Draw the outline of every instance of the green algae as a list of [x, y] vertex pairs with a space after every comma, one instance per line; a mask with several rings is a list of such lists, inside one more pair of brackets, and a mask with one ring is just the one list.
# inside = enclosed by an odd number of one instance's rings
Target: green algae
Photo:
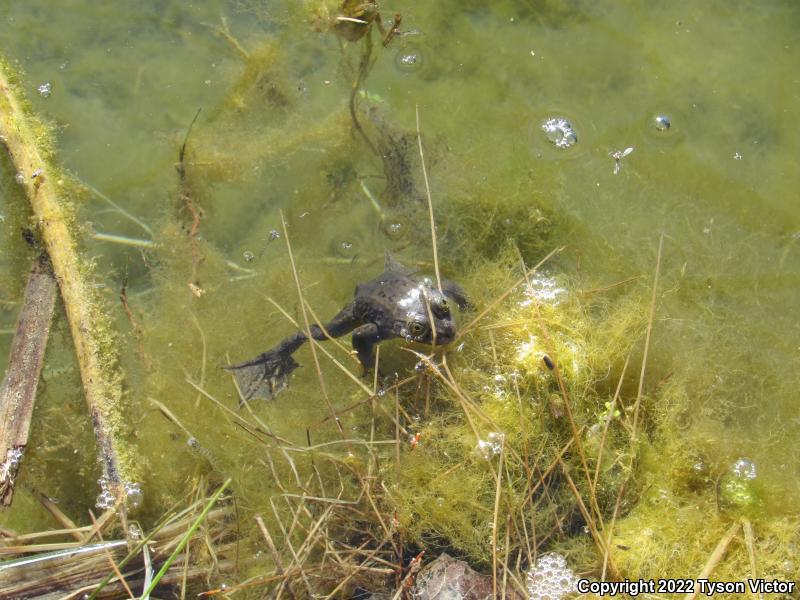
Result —
[[[465, 285], [474, 306], [465, 323], [506, 291], [530, 267], [556, 246], [569, 246], [531, 278], [541, 300], [537, 316], [522, 284], [463, 337], [463, 349], [446, 354], [456, 390], [423, 364], [413, 383], [400, 388], [401, 424], [399, 466], [392, 446], [344, 445], [328, 416], [309, 348], [297, 353], [303, 368], [276, 402], [240, 412], [252, 427], [256, 417], [285, 442], [247, 428], [188, 382], [237, 412], [237, 392], [219, 366], [260, 353], [294, 328], [268, 297], [302, 321], [283, 238], [272, 239], [284, 208], [306, 300], [323, 321], [350, 299], [354, 285], [378, 273], [385, 247], [423, 272], [432, 272], [426, 208], [421, 200], [415, 143], [405, 143], [412, 194], [400, 197], [386, 178], [386, 165], [353, 136], [346, 103], [353, 79], [342, 66], [359, 54], [355, 45], [341, 49], [330, 34], [309, 32], [306, 6], [274, 12], [242, 2], [229, 24], [248, 57], [199, 22], [218, 23], [217, 10], [178, 8], [150, 34], [161, 43], [177, 30], [202, 52], [200, 82], [170, 70], [185, 99], [155, 91], [163, 80], [147, 69], [138, 84], [167, 106], [149, 123], [160, 142], [144, 141], [119, 156], [135, 165], [131, 175], [104, 163], [85, 144], [97, 131], [65, 132], [64, 146], [85, 151], [76, 168], [153, 225], [158, 248], [142, 252], [96, 244], [97, 270], [112, 299], [125, 276], [136, 330], [119, 307], [113, 313], [124, 340], [122, 361], [132, 382], [126, 396], [137, 409], [124, 426], [136, 429], [145, 493], [144, 515], [154, 516], [185, 497], [187, 490], [232, 476], [243, 514], [237, 526], [253, 554], [264, 545], [250, 517], [263, 512], [274, 535], [298, 513], [287, 503], [271, 514], [268, 500], [305, 493], [357, 502], [359, 514], [342, 511], [331, 531], [350, 542], [368, 530], [376, 542], [387, 537], [362, 491], [364, 478], [377, 476], [388, 487], [372, 489], [383, 520], [398, 516], [394, 539], [431, 553], [444, 548], [490, 570], [495, 548], [523, 570], [535, 551], [562, 550], [576, 570], [599, 576], [604, 558], [588, 535], [567, 472], [587, 505], [593, 496], [606, 527], [616, 514], [610, 557], [623, 577], [696, 576], [731, 524], [744, 517], [752, 521], [759, 574], [792, 577], [787, 549], [799, 542], [791, 511], [799, 499], [789, 476], [798, 460], [791, 430], [794, 349], [789, 311], [797, 268], [795, 210], [783, 201], [792, 182], [777, 183], [793, 143], [758, 118], [729, 121], [717, 115], [721, 104], [738, 96], [732, 61], [775, 91], [740, 50], [720, 63], [724, 101], [699, 82], [680, 84], [684, 71], [700, 74], [670, 36], [685, 38], [696, 52], [706, 47], [690, 29], [728, 40], [738, 21], [688, 6], [658, 9], [658, 23], [685, 22], [673, 31], [658, 30], [647, 10], [608, 6], [600, 28], [582, 10], [533, 10], [508, 2], [496, 7], [400, 6], [408, 22], [428, 29], [419, 41], [427, 61], [418, 75], [394, 71], [392, 47], [377, 56], [367, 91], [360, 105], [369, 136], [414, 142], [414, 104], [420, 104], [443, 273]], [[349, 438], [395, 440], [393, 389], [373, 399], [325, 357], [321, 360], [326, 387]], [[197, 242], [199, 295], [192, 291], [192, 244], [170, 213], [178, 186], [172, 167], [187, 125], [199, 103], [205, 105], [189, 143], [187, 171], [193, 195], [204, 213]], [[668, 232], [637, 444], [631, 445], [631, 409], [636, 400], [657, 234]], [[536, 120], [550, 110], [580, 115], [578, 156], [564, 160], [540, 142]], [[29, 474], [31, 483], [46, 481], [69, 436], [48, 429], [42, 438], [52, 445]], [[738, 537], [714, 578], [743, 579], [751, 570], [743, 539]], [[381, 359], [402, 377], [413, 375], [419, 357], [407, 356], [399, 343], [382, 344]], [[388, 237], [359, 184], [372, 191], [380, 207], [408, 226], [400, 240]], [[677, 135], [665, 141], [647, 134], [649, 111], [670, 110]], [[133, 130], [140, 122], [136, 113], [123, 117], [113, 106], [149, 107], [139, 96], [126, 92], [103, 106]], [[83, 201], [77, 215], [113, 231], [127, 226]], [[74, 514], [81, 514], [80, 482], [59, 481], [48, 492], [66, 497]], [[487, 458], [477, 447], [502, 433], [503, 469], [497, 495], [498, 455]], [[752, 482], [730, 477], [731, 466], [745, 456], [755, 463], [758, 475]], [[594, 488], [588, 484], [566, 412], [567, 401], [574, 417]], [[617, 176], [607, 153], [630, 145], [636, 147]], [[67, 116], [73, 131], [81, 121], [66, 107], [36, 106]], [[149, 398], [166, 404], [187, 431], [166, 419]], [[768, 92], [748, 91], [747, 107], [767, 103]], [[268, 558], [246, 569], [253, 576], [275, 567]], [[733, 148], [749, 144], [743, 163], [732, 163]], [[301, 453], [308, 434], [312, 444], [330, 442], [333, 446]], [[330, 351], [357, 375], [345, 350]], [[295, 530], [286, 537], [298, 548], [306, 536]], [[254, 15], [269, 26], [268, 35], [248, 21]], [[543, 357], [558, 364], [564, 390]], [[93, 483], [85, 465], [79, 469], [85, 486]], [[471, 38], [474, 27], [495, 45]], [[77, 417], [69, 416], [66, 429], [80, 427]], [[682, 94], [680, 109], [666, 99]], [[771, 139], [772, 149], [751, 141]]]

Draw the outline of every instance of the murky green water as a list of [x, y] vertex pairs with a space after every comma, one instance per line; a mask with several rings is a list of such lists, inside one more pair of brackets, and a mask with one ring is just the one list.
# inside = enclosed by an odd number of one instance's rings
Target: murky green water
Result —
[[[760, 519], [777, 521], [798, 510], [800, 466], [797, 401], [800, 367], [800, 186], [798, 120], [800, 116], [800, 12], [792, 2], [555, 3], [399, 1], [383, 8], [385, 16], [398, 11], [408, 34], [374, 50], [375, 62], [359, 100], [360, 117], [372, 140], [393, 140], [409, 162], [403, 177], [390, 174], [352, 130], [347, 104], [360, 49], [309, 27], [310, 3], [238, 1], [192, 3], [1, 2], [0, 51], [22, 70], [34, 109], [57, 126], [58, 157], [73, 174], [137, 217], [139, 225], [90, 192], [77, 201], [87, 232], [136, 238], [139, 247], [89, 239], [86, 244], [122, 335], [127, 394], [140, 450], [146, 506], [152, 513], [186, 493], [203, 469], [234, 474], [248, 510], [264, 510], [256, 499], [272, 488], [257, 445], [185, 381], [190, 378], [232, 409], [238, 411], [231, 381], [218, 366], [260, 353], [292, 329], [268, 297], [301, 318], [278, 211], [283, 209], [307, 301], [322, 320], [349, 301], [354, 285], [379, 273], [384, 248], [432, 272], [427, 212], [414, 131], [418, 105], [437, 221], [441, 270], [481, 297], [475, 266], [498, 258], [502, 244], [514, 238], [530, 265], [559, 245], [567, 247], [549, 268], [569, 281], [573, 295], [634, 278], [609, 292], [609, 302], [630, 290], [648, 299], [660, 236], [664, 236], [660, 284], [645, 389], [648, 434], [665, 459], [643, 460], [645, 499], [657, 494], [659, 477], [690, 462], [716, 480], [741, 457], [754, 462], [763, 501]], [[67, 326], [60, 317], [50, 347], [25, 481], [58, 501], [79, 522], [97, 493], [89, 428], [71, 361]], [[336, 439], [309, 350], [302, 350], [290, 391], [254, 410], [278, 434], [300, 444]], [[26, 268], [18, 232], [25, 220], [9, 166], [2, 163], [2, 345], [8, 347]], [[188, 185], [203, 214], [199, 227], [201, 261], [192, 271], [192, 248], [177, 223], [191, 223], [178, 201], [177, 151], [198, 108], [187, 154]], [[53, 526], [24, 489], [0, 522], [21, 530]], [[339, 409], [363, 398], [359, 389], [333, 365], [322, 362], [329, 395]], [[547, 141], [540, 124], [553, 116], [567, 117], [578, 135], [575, 147], [559, 150]], [[186, 445], [186, 436], [154, 409], [151, 398], [166, 404], [208, 451], [202, 459]], [[636, 390], [644, 330], [630, 339], [630, 388]], [[349, 436], [369, 437], [365, 415], [353, 411], [342, 419]], [[123, 280], [141, 333], [134, 333], [117, 297]], [[632, 148], [615, 173], [614, 152]], [[671, 128], [659, 132], [654, 117], [669, 117]], [[362, 188], [373, 193], [385, 214], [382, 219]], [[404, 235], [385, 235], [391, 224], [403, 225]], [[695, 501], [689, 495], [663, 502], [683, 505]], [[204, 292], [199, 298], [186, 285], [192, 280]], [[796, 563], [775, 576], [796, 576]], [[36, 89], [49, 82], [49, 98]]]

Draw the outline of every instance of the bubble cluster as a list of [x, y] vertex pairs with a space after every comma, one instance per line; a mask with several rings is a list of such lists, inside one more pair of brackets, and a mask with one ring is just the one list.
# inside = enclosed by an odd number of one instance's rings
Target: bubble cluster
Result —
[[50, 82], [46, 82], [38, 86], [37, 90], [40, 95], [44, 98], [50, 97], [52, 90], [52, 85]]
[[502, 452], [504, 443], [504, 434], [497, 432], [490, 432], [487, 436], [487, 440], [479, 440], [476, 449], [479, 455], [486, 460], [490, 460]]
[[101, 491], [97, 498], [95, 506], [101, 510], [107, 510], [113, 507], [116, 501], [116, 498], [114, 494], [111, 490], [111, 483], [105, 478], [100, 478], [98, 481]]
[[136, 523], [131, 523], [128, 528], [128, 538], [132, 540], [140, 540], [144, 538], [144, 534], [140, 527]]
[[578, 140], [577, 134], [573, 129], [571, 123], [566, 119], [562, 117], [553, 117], [547, 119], [540, 127], [545, 133], [547, 139], [558, 148], [563, 149], [569, 148], [577, 144]]
[[577, 578], [568, 566], [564, 557], [556, 553], [548, 553], [539, 557], [535, 565], [529, 569], [527, 577], [527, 585], [530, 600], [559, 600], [567, 594], [576, 594]]
[[0, 465], [0, 481], [6, 480], [11, 475], [15, 473], [22, 459], [24, 453], [24, 449], [20, 447], [12, 447], [7, 452], [6, 458]]
[[141, 506], [143, 499], [143, 493], [141, 490], [140, 484], [135, 482], [124, 482], [123, 488], [125, 496], [126, 504], [129, 509], [134, 510]]
[[554, 307], [559, 305], [565, 298], [567, 294], [567, 290], [559, 285], [555, 279], [546, 275], [540, 274], [536, 274], [530, 278], [530, 285], [526, 284], [524, 288], [524, 299], [519, 302], [519, 307], [524, 308], [531, 305], [534, 299], [541, 303], [548, 304]]
[[243, 257], [246, 263], [247, 262], [252, 262], [255, 258], [255, 254], [251, 251], [247, 250], [243, 252]]
[[726, 473], [721, 477], [719, 485], [720, 503], [724, 508], [736, 510], [748, 510], [754, 508], [758, 505], [758, 496], [754, 487], [755, 480], [757, 476], [756, 465], [750, 459], [742, 457], [732, 464]]

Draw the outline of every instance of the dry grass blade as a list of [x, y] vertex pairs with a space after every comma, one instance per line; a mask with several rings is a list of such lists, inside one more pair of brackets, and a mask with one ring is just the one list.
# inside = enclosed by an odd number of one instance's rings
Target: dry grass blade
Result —
[[[647, 329], [638, 389], [635, 405], [631, 437], [631, 444], [633, 451], [631, 458], [631, 465], [636, 451], [636, 441], [638, 437], [638, 415], [647, 363], [647, 359], [652, 326], [654, 320], [657, 295], [657, 288], [660, 271], [664, 236], [663, 233], [660, 237], [654, 279]], [[605, 579], [606, 569], [610, 562], [610, 546], [614, 528], [626, 486], [624, 481], [620, 486], [617, 496], [611, 522], [606, 531], [606, 538], [602, 574], [602, 578]]]
[[[710, 556], [701, 572], [695, 580], [705, 579], [707, 580], [709, 576], [720, 562], [724, 556], [730, 543], [733, 539], [742, 524], [736, 521], [723, 536]], [[699, 587], [695, 586], [694, 590], [690, 593], [686, 595], [685, 600], [692, 600], [696, 597]]]
[[30, 273], [14, 337], [11, 346], [6, 374], [0, 387], [0, 505], [7, 506], [12, 502], [16, 477], [28, 439], [37, 388], [54, 309], [57, 288], [48, 261], [42, 257], [36, 263]]
[[419, 106], [415, 105], [416, 121], [416, 130], [421, 164], [424, 180], [429, 211], [430, 225], [435, 273], [438, 288], [441, 293], [442, 286], [439, 267], [436, 235], [431, 193], [429, 183], [426, 166], [424, 158], [420, 127]]
[[[310, 329], [310, 324], [307, 312], [304, 298], [292, 250], [285, 219], [282, 211], [280, 211], [281, 222], [285, 241], [290, 260], [293, 275], [303, 316], [304, 324], [304, 332], [308, 340], [313, 340]], [[343, 427], [330, 400], [327, 390], [324, 377], [321, 370], [315, 344], [311, 343], [311, 350], [316, 372], [320, 383], [322, 394], [329, 411], [335, 422], [341, 436], [344, 438], [345, 434]]]
[[642, 396], [651, 336], [655, 314], [658, 286], [662, 257], [663, 241], [664, 237], [662, 233], [659, 243], [655, 273], [654, 277], [650, 309], [644, 347], [642, 363], [636, 401], [635, 402], [633, 422], [633, 438], [632, 442], [635, 443], [638, 433], [638, 422], [640, 405]]
[[492, 526], [492, 563], [493, 571], [492, 575], [493, 597], [497, 599], [498, 569], [497, 544], [498, 540], [498, 522], [501, 496], [504, 456], [504, 440], [501, 440], [501, 449], [499, 455], [498, 469], [496, 479], [496, 485]]
[[[609, 555], [606, 550], [608, 542], [600, 533], [597, 528], [594, 519], [587, 508], [578, 489], [573, 480], [565, 463], [559, 457], [558, 461], [569, 486], [578, 504], [579, 509], [598, 549], [605, 556]], [[613, 576], [619, 580], [620, 574], [609, 558], [608, 566]]]
[[[129, 598], [133, 599], [135, 598], [125, 578], [121, 572], [116, 562], [110, 552], [108, 548], [104, 548], [104, 553], [107, 558], [112, 569], [123, 586]], [[98, 522], [90, 509], [89, 514], [93, 524], [97, 528], [98, 526]], [[101, 543], [104, 542], [98, 528], [98, 533]]]
[[[750, 566], [750, 577], [755, 580], [757, 577], [757, 566], [755, 552], [755, 539], [752, 525], [749, 519], [745, 518], [742, 518], [742, 525], [744, 534], [745, 544], [747, 549]], [[753, 596], [757, 596], [754, 592]]]
[[141, 596], [148, 597], [158, 584], [177, 557], [183, 550], [186, 545], [200, 525], [205, 519], [217, 501], [231, 482], [231, 479], [227, 479], [223, 484], [215, 493], [211, 498], [201, 513], [190, 527], [177, 545], [175, 549], [164, 563], [159, 571], [145, 590]]
[[[266, 541], [276, 567], [276, 574], [283, 575], [285, 571], [284, 570], [281, 559], [273, 540], [261, 516], [260, 515], [256, 515], [255, 519]], [[295, 597], [291, 589], [287, 584], [286, 590], [291, 599]]]

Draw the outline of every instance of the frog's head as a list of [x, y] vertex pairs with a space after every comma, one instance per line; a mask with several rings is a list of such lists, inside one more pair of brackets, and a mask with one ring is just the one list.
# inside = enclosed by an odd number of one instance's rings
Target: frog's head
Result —
[[431, 345], [440, 345], [452, 342], [455, 338], [457, 330], [456, 323], [450, 303], [446, 295], [439, 291], [430, 287], [420, 285], [420, 302], [416, 305], [414, 310], [408, 312], [404, 329], [406, 339]]

